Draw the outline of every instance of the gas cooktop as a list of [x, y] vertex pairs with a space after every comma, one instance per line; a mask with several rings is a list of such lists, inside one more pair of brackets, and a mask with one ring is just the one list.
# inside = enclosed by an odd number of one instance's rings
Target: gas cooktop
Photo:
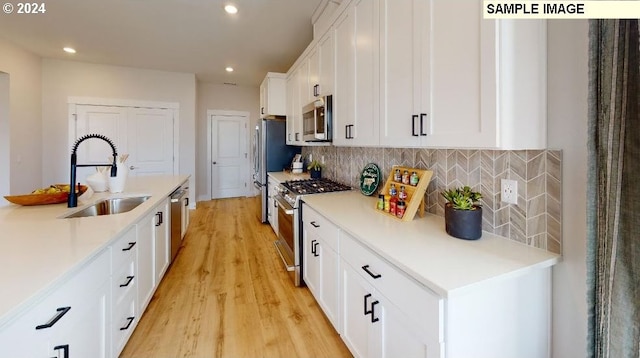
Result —
[[281, 184], [293, 194], [301, 195], [331, 192], [351, 190], [351, 187], [325, 178], [319, 179], [308, 179], [291, 181], [287, 181]]

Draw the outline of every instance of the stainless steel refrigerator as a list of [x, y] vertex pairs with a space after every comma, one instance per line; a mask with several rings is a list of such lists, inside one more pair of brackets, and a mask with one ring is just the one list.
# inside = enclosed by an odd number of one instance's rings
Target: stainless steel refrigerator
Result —
[[267, 223], [267, 201], [268, 197], [267, 178], [267, 172], [281, 171], [285, 168], [289, 168], [295, 155], [301, 153], [300, 147], [286, 145], [286, 119], [278, 118], [262, 119], [255, 129], [253, 143], [254, 172], [253, 174], [254, 186], [261, 191], [261, 223]]

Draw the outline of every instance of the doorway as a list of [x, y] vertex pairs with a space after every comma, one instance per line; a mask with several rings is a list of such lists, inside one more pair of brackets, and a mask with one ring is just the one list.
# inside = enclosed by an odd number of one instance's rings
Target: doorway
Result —
[[[10, 195], [10, 125], [9, 118], [10, 96], [10, 79], [8, 73], [0, 72], [0, 195]], [[4, 199], [0, 205], [8, 204]]]
[[248, 190], [249, 165], [248, 150], [248, 128], [249, 112], [207, 110], [209, 131], [208, 140], [208, 162], [210, 166], [209, 176], [211, 199], [247, 196]]

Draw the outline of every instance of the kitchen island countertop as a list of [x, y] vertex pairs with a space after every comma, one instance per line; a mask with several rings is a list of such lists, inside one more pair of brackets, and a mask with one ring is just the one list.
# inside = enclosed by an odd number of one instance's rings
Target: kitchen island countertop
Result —
[[559, 255], [485, 232], [479, 240], [462, 240], [449, 236], [445, 230], [444, 218], [427, 213], [422, 219], [417, 214], [413, 221], [404, 222], [376, 210], [376, 198], [363, 196], [359, 191], [350, 191], [304, 196], [304, 202], [358, 241], [413, 278], [442, 297], [450, 297], [487, 282], [514, 277], [538, 268], [545, 268], [555, 264], [561, 259]]
[[[60, 283], [64, 281], [131, 227], [148, 214], [163, 200], [190, 177], [186, 176], [146, 176], [128, 178], [124, 192], [116, 194], [106, 193], [86, 193], [78, 198], [78, 208], [67, 208], [67, 203], [38, 206], [26, 206], [12, 205], [0, 207], [0, 258], [3, 268], [0, 272], [0, 285], [3, 289], [3, 293], [0, 297], [0, 327], [35, 303]], [[151, 198], [129, 212], [113, 215], [67, 219], [60, 218], [107, 197], [141, 196], [150, 194]]]

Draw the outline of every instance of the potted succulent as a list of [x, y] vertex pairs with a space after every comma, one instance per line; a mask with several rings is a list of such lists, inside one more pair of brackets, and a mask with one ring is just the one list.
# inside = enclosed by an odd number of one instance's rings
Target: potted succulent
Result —
[[448, 201], [445, 205], [445, 227], [448, 234], [457, 238], [469, 240], [475, 240], [480, 238], [482, 234], [482, 208], [478, 201], [483, 197], [479, 192], [475, 192], [468, 186], [453, 188], [442, 192], [442, 196]]
[[307, 168], [309, 171], [311, 179], [312, 178], [317, 179], [321, 178], [321, 174], [323, 166], [325, 165], [315, 159], [308, 164]]

